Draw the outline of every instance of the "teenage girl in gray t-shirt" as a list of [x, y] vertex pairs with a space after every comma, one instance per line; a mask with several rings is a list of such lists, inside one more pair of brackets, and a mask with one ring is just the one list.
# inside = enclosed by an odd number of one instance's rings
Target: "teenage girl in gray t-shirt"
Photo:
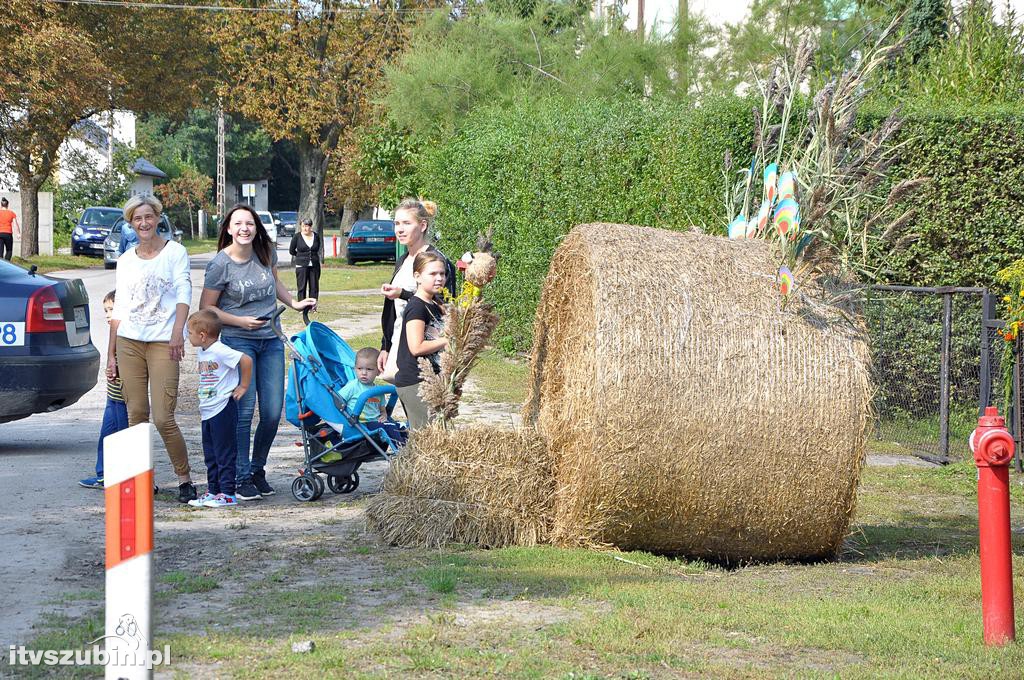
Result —
[[[265, 467], [269, 451], [277, 432], [284, 400], [284, 348], [269, 322], [278, 300], [297, 311], [315, 307], [315, 298], [296, 300], [278, 277], [276, 249], [255, 211], [247, 205], [242, 204], [232, 207], [221, 222], [217, 253], [207, 266], [200, 308], [213, 310], [224, 324], [220, 339], [223, 343], [248, 355], [253, 360], [253, 378], [250, 387], [238, 404], [236, 494], [239, 500], [254, 500], [276, 492], [266, 481]], [[257, 400], [260, 408], [260, 419], [250, 451], [252, 420]]]

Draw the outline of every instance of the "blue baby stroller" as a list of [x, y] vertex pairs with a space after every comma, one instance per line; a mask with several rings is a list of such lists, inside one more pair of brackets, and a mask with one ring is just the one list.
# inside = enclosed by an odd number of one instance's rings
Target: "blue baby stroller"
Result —
[[389, 420], [397, 401], [397, 390], [392, 386], [373, 387], [361, 395], [354, 409], [350, 411], [338, 393], [346, 383], [355, 377], [355, 353], [344, 340], [324, 324], [309, 321], [307, 312], [303, 316], [307, 327], [289, 340], [277, 325], [276, 319], [286, 308], [282, 305], [272, 319], [275, 332], [291, 351], [293, 362], [290, 368], [285, 407], [286, 418], [301, 431], [305, 463], [300, 475], [293, 480], [291, 491], [296, 500], [305, 502], [319, 499], [325, 491], [325, 485], [319, 474], [327, 475], [327, 484], [333, 493], [350, 493], [359, 486], [358, 467], [364, 463], [377, 460], [389, 460], [403, 442], [393, 441], [383, 429], [370, 430], [359, 418], [367, 401], [374, 397], [383, 400], [387, 394], [386, 411]]

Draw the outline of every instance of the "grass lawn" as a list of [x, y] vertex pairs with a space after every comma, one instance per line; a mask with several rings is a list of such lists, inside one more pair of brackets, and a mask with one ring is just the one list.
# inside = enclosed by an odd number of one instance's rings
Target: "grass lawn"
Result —
[[[322, 293], [357, 290], [379, 289], [381, 284], [389, 280], [393, 270], [393, 266], [389, 264], [361, 264], [353, 265], [340, 264], [327, 268], [321, 270], [320, 287]], [[280, 267], [279, 274], [281, 279], [290, 290], [294, 291], [296, 287], [294, 269], [290, 267]]]
[[[865, 467], [854, 524], [838, 560], [819, 563], [751, 564], [728, 568], [706, 562], [648, 554], [545, 547], [481, 550], [459, 545], [433, 550], [389, 548], [363, 532], [359, 511], [367, 497], [316, 508], [312, 524], [283, 541], [273, 538], [231, 559], [248, 565], [243, 571], [213, 567], [203, 559], [156, 574], [154, 647], [171, 646], [174, 677], [300, 678], [667, 678], [674, 677], [751, 678], [771, 677], [964, 678], [1022, 677], [1024, 644], [995, 650], [982, 645], [974, 465], [960, 462], [944, 468]], [[519, 404], [525, 396], [529, 365], [488, 349], [472, 376], [486, 400]], [[44, 621], [29, 649], [73, 649], [102, 634], [102, 612], [96, 607], [81, 617], [53, 616]], [[366, 317], [380, 308], [379, 295], [324, 295], [320, 320]], [[1024, 477], [1011, 477], [1016, 582], [1024, 572]], [[358, 290], [387, 267], [359, 266], [325, 271], [336, 285]], [[213, 617], [182, 615], [184, 605], [201, 612], [205, 598], [228, 594]], [[345, 334], [352, 347], [379, 345], [379, 332]], [[102, 593], [63, 594], [64, 600], [100, 604]], [[291, 643], [309, 640], [317, 645], [313, 653], [292, 653]], [[1018, 586], [1017, 619], [1024, 622], [1024, 599]], [[79, 677], [92, 677], [97, 669], [74, 669]]]
[[33, 264], [37, 265], [39, 273], [47, 273], [57, 271], [76, 269], [103, 267], [103, 258], [69, 255], [37, 255], [26, 259], [16, 256], [12, 258], [12, 262], [27, 269]]
[[189, 239], [182, 239], [181, 244], [186, 247], [187, 251], [190, 255], [208, 253], [216, 250], [217, 242], [217, 238]]
[[[323, 544], [312, 553], [294, 550], [294, 569], [249, 573], [247, 591], [258, 594], [260, 616], [252, 617], [251, 601], [237, 603], [244, 616], [219, 615], [216, 628], [198, 619], [192, 631], [156, 635], [155, 646], [170, 644], [175, 663], [194, 670], [180, 672], [249, 678], [308, 677], [536, 678], [789, 677], [1021, 677], [1024, 645], [988, 649], [982, 644], [973, 465], [959, 464], [944, 468], [867, 468], [862, 484], [856, 521], [839, 560], [813, 564], [756, 564], [733, 568], [648, 554], [550, 548], [401, 550], [383, 547], [367, 536]], [[54, 618], [30, 648], [58, 648], [100, 633], [98, 613], [81, 619]], [[160, 577], [160, 589], [201, 595], [216, 584], [183, 571]], [[1014, 534], [1016, 575], [1024, 574], [1024, 534]], [[353, 581], [351, 565], [361, 561], [384, 567]], [[1013, 480], [1013, 508], [1019, 514], [1024, 503], [1021, 478]], [[291, 653], [292, 641], [315, 640], [315, 653]], [[313, 582], [301, 582], [296, 573], [319, 567]], [[158, 596], [156, 618], [181, 615], [161, 610]], [[377, 605], [367, 604], [371, 591], [382, 598]]]

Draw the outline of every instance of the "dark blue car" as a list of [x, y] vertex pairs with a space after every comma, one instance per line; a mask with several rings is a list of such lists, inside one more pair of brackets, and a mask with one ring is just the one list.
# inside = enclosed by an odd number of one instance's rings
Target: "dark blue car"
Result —
[[122, 208], [113, 207], [89, 207], [84, 210], [72, 232], [71, 245], [73, 255], [89, 255], [102, 256], [104, 252], [104, 242], [114, 224], [123, 214]]
[[360, 261], [372, 260], [381, 261], [394, 261], [396, 253], [396, 240], [393, 220], [361, 220], [354, 223], [351, 230], [348, 234], [346, 258], [348, 264], [354, 264]]
[[37, 413], [57, 410], [75, 403], [96, 384], [99, 370], [99, 353], [91, 342], [88, 293], [80, 279], [64, 280], [37, 274], [0, 259], [0, 424]]

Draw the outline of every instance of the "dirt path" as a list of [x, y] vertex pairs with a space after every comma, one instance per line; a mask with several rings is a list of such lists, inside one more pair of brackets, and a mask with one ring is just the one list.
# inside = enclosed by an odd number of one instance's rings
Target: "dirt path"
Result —
[[[0, 645], [25, 644], [38, 634], [38, 623], [53, 615], [76, 617], [102, 604], [104, 569], [104, 501], [102, 492], [78, 488], [77, 480], [91, 474], [105, 395], [102, 379], [94, 390], [72, 407], [5, 425], [0, 436], [0, 492], [6, 497], [0, 515], [4, 528], [3, 550], [0, 554], [0, 581], [18, 585], [17, 593], [8, 595], [0, 608]], [[175, 595], [176, 586], [159, 580], [195, 573], [197, 561], [245, 564], [245, 569], [229, 569], [213, 591], [203, 597], [212, 606], [233, 612], [244, 601], [251, 578], [293, 568], [295, 556], [327, 542], [333, 548], [363, 534], [363, 506], [366, 495], [377, 490], [386, 464], [372, 463], [360, 468], [361, 486], [355, 493], [338, 496], [328, 491], [319, 502], [302, 504], [293, 499], [289, 485], [303, 461], [297, 429], [283, 419], [268, 460], [268, 479], [279, 492], [274, 496], [225, 512], [194, 511], [173, 501], [174, 476], [159, 438], [154, 451], [156, 481], [168, 491], [157, 496], [155, 507], [155, 549], [158, 601], [156, 615], [159, 630], [166, 633], [188, 625], [195, 595]], [[197, 484], [205, 484], [196, 389], [195, 349], [189, 347], [182, 367], [177, 418], [186, 440]], [[106, 350], [102, 308], [99, 302], [113, 284], [114, 273], [99, 269], [73, 272], [85, 281], [90, 294], [94, 342], [103, 355]], [[484, 403], [470, 385], [463, 420], [516, 422], [518, 406]], [[327, 324], [349, 337], [375, 332], [379, 327], [379, 312], [345, 315]], [[364, 555], [352, 569], [340, 574], [358, 593], [360, 584], [380, 576]], [[201, 289], [203, 261], [193, 264], [194, 303]], [[349, 291], [331, 296], [363, 298], [374, 291]], [[369, 589], [367, 597], [376, 607], [383, 595]]]

